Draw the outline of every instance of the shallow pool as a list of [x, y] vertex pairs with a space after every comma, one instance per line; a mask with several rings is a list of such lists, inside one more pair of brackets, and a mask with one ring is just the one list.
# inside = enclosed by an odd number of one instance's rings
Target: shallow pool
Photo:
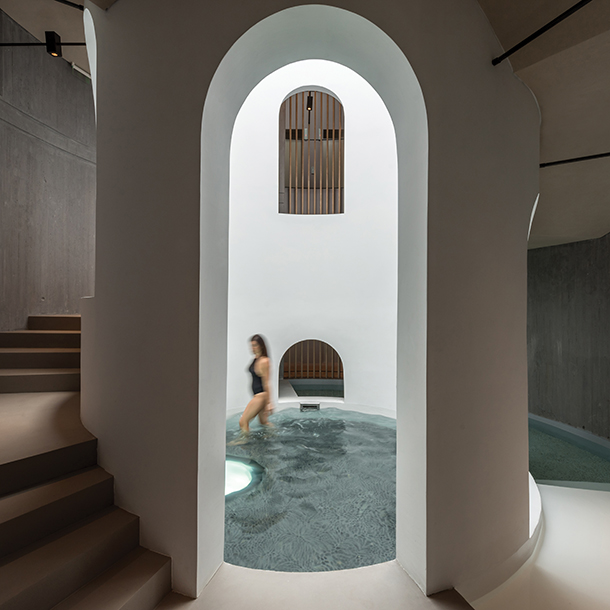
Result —
[[[225, 517], [225, 562], [247, 567], [281, 571], [322, 571], [353, 568], [387, 561], [395, 558], [395, 476], [396, 432], [394, 419], [331, 408], [317, 412], [301, 412], [297, 409], [286, 409], [273, 416], [274, 430], [266, 430], [254, 423], [248, 444], [227, 447], [227, 454], [254, 460], [266, 469], [262, 481], [248, 492], [227, 498]], [[239, 414], [227, 420], [227, 442], [237, 439]]]

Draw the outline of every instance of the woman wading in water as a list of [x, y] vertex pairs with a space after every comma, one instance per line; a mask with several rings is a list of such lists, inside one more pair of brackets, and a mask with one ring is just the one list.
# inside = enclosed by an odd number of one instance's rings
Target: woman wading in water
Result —
[[260, 423], [265, 426], [271, 427], [273, 426], [268, 419], [273, 410], [273, 406], [271, 395], [269, 378], [270, 374], [270, 360], [267, 354], [267, 349], [264, 340], [260, 335], [256, 334], [251, 339], [251, 347], [254, 358], [249, 368], [252, 378], [252, 391], [254, 396], [247, 405], [239, 421], [241, 433], [240, 438], [230, 444], [236, 444], [244, 442], [249, 433], [249, 423], [258, 415]]

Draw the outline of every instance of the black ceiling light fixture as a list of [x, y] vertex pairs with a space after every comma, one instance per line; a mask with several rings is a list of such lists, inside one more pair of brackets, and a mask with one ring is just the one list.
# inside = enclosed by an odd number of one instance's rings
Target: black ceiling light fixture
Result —
[[62, 57], [61, 38], [56, 32], [52, 31], [45, 31], [45, 36], [46, 52], [55, 57]]
[[313, 97], [309, 91], [307, 99], [307, 104], [306, 108], [308, 112], [308, 124], [310, 124], [311, 120], [311, 112], [313, 108]]
[[45, 31], [45, 42], [19, 42], [9, 43], [1, 42], [0, 47], [40, 46], [45, 46], [48, 53], [54, 57], [62, 57], [62, 47], [67, 46], [86, 46], [86, 42], [62, 42], [60, 35], [53, 31]]

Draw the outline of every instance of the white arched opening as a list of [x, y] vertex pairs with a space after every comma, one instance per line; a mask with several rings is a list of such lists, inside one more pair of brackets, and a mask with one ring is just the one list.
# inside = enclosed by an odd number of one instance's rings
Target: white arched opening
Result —
[[[201, 198], [200, 388], [205, 388], [205, 396], [200, 395], [200, 410], [205, 413], [205, 424], [200, 426], [199, 439], [200, 455], [198, 549], [198, 587], [204, 586], [222, 561], [224, 441], [224, 410], [209, 407], [225, 403], [227, 371], [224, 356], [226, 349], [228, 274], [229, 176], [231, 135], [240, 108], [259, 82], [276, 70], [300, 60], [321, 59], [332, 61], [353, 71], [370, 84], [387, 109], [396, 132], [398, 164], [397, 272], [398, 316], [388, 322], [396, 325], [396, 366], [405, 373], [397, 379], [397, 559], [426, 591], [426, 436], [426, 313], [427, 171], [428, 146], [426, 110], [421, 89], [412, 68], [402, 52], [388, 36], [370, 22], [352, 13], [331, 7], [314, 5], [287, 9], [260, 22], [237, 41], [223, 59], [208, 90], [202, 120]], [[288, 221], [343, 220], [342, 215], [331, 217], [283, 218]], [[274, 180], [278, 180], [274, 156], [270, 169]], [[276, 196], [270, 199], [271, 210], [277, 215]], [[272, 109], [273, 122], [277, 126], [277, 106]], [[292, 88], [288, 86], [279, 98], [279, 103]], [[282, 350], [295, 341], [287, 338]]]

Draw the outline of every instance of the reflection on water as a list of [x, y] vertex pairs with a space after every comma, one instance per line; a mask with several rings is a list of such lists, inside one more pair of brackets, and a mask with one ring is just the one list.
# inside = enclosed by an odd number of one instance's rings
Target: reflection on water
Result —
[[[395, 461], [396, 439], [394, 420], [336, 409], [325, 409], [320, 412], [301, 413], [298, 409], [286, 409], [273, 417], [274, 429], [253, 427], [248, 444], [226, 448], [228, 455], [253, 458], [266, 469], [262, 482], [251, 492], [227, 500], [225, 524], [225, 560], [230, 563], [253, 568], [286, 571], [320, 571], [351, 568], [386, 561], [395, 558]], [[227, 442], [238, 437], [238, 415], [227, 421]]]

